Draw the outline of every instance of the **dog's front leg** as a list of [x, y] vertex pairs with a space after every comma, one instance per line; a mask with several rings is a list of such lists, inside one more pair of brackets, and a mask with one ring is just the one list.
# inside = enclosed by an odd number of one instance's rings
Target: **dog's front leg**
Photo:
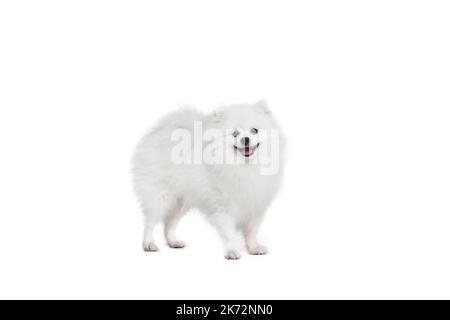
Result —
[[259, 216], [249, 221], [248, 225], [245, 227], [244, 232], [245, 240], [248, 252], [251, 254], [256, 255], [262, 255], [268, 253], [268, 249], [263, 245], [262, 245], [258, 242], [257, 237], [258, 231], [262, 221], [262, 215]]
[[209, 215], [209, 221], [215, 226], [219, 233], [224, 243], [225, 253], [225, 258], [231, 260], [240, 259], [241, 255], [240, 252], [243, 247], [243, 238], [241, 234], [237, 229], [236, 223], [232, 215], [223, 210], [221, 210]]

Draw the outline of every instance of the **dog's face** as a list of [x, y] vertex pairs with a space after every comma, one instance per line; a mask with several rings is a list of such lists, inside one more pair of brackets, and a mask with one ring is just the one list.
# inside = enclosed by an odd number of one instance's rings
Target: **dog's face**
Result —
[[260, 144], [258, 137], [259, 129], [254, 127], [250, 129], [242, 129], [238, 128], [233, 131], [232, 135], [235, 139], [233, 146], [235, 150], [241, 154], [242, 156], [247, 158], [252, 156], [257, 150]]
[[268, 140], [273, 129], [277, 129], [277, 125], [265, 101], [261, 101], [253, 104], [234, 105], [225, 109], [217, 111], [215, 116], [217, 121], [226, 133], [225, 141], [228, 151], [233, 153], [248, 160], [256, 157], [262, 148], [266, 147], [267, 151]]

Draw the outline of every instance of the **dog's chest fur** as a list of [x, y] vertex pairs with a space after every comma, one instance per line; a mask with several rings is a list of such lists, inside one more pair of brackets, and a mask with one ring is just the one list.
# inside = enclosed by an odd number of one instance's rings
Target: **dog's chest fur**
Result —
[[241, 209], [246, 212], [253, 214], [266, 210], [276, 193], [278, 175], [261, 175], [258, 166], [251, 167], [247, 167], [235, 168], [231, 170], [227, 170], [222, 174], [223, 191], [227, 193], [233, 202]]

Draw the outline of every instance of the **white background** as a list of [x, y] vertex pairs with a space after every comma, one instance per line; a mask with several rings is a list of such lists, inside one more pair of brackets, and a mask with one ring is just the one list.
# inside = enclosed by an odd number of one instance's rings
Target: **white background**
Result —
[[[0, 12], [0, 298], [178, 298], [185, 299], [244, 298], [450, 298], [450, 150], [450, 9], [448, 1], [79, 1], [1, 1]], [[163, 114], [186, 102], [208, 111], [221, 103], [254, 101], [265, 97], [283, 126], [289, 142], [288, 168], [283, 191], [270, 209], [261, 236], [272, 250], [270, 256], [245, 256], [239, 261], [224, 261], [218, 236], [198, 213], [185, 218], [180, 226], [180, 237], [190, 245], [186, 250], [170, 251], [158, 237], [163, 252], [155, 254], [141, 252], [142, 220], [131, 189], [129, 167], [132, 150], [143, 132]]]

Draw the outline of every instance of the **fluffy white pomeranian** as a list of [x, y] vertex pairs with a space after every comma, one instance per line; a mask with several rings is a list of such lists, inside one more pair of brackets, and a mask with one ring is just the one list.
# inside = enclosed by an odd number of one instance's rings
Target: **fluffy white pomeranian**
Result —
[[136, 149], [133, 159], [133, 177], [134, 187], [145, 218], [143, 245], [144, 251], [159, 251], [153, 236], [153, 229], [158, 222], [163, 222], [166, 240], [170, 248], [181, 248], [186, 245], [176, 237], [175, 231], [180, 218], [192, 208], [200, 210], [217, 230], [223, 240], [226, 259], [239, 259], [244, 248], [251, 254], [262, 255], [269, 251], [257, 241], [257, 233], [266, 211], [279, 189], [282, 175], [284, 142], [279, 127], [265, 101], [255, 103], [234, 105], [221, 108], [211, 114], [205, 115], [193, 109], [186, 108], [168, 115], [143, 137]]

